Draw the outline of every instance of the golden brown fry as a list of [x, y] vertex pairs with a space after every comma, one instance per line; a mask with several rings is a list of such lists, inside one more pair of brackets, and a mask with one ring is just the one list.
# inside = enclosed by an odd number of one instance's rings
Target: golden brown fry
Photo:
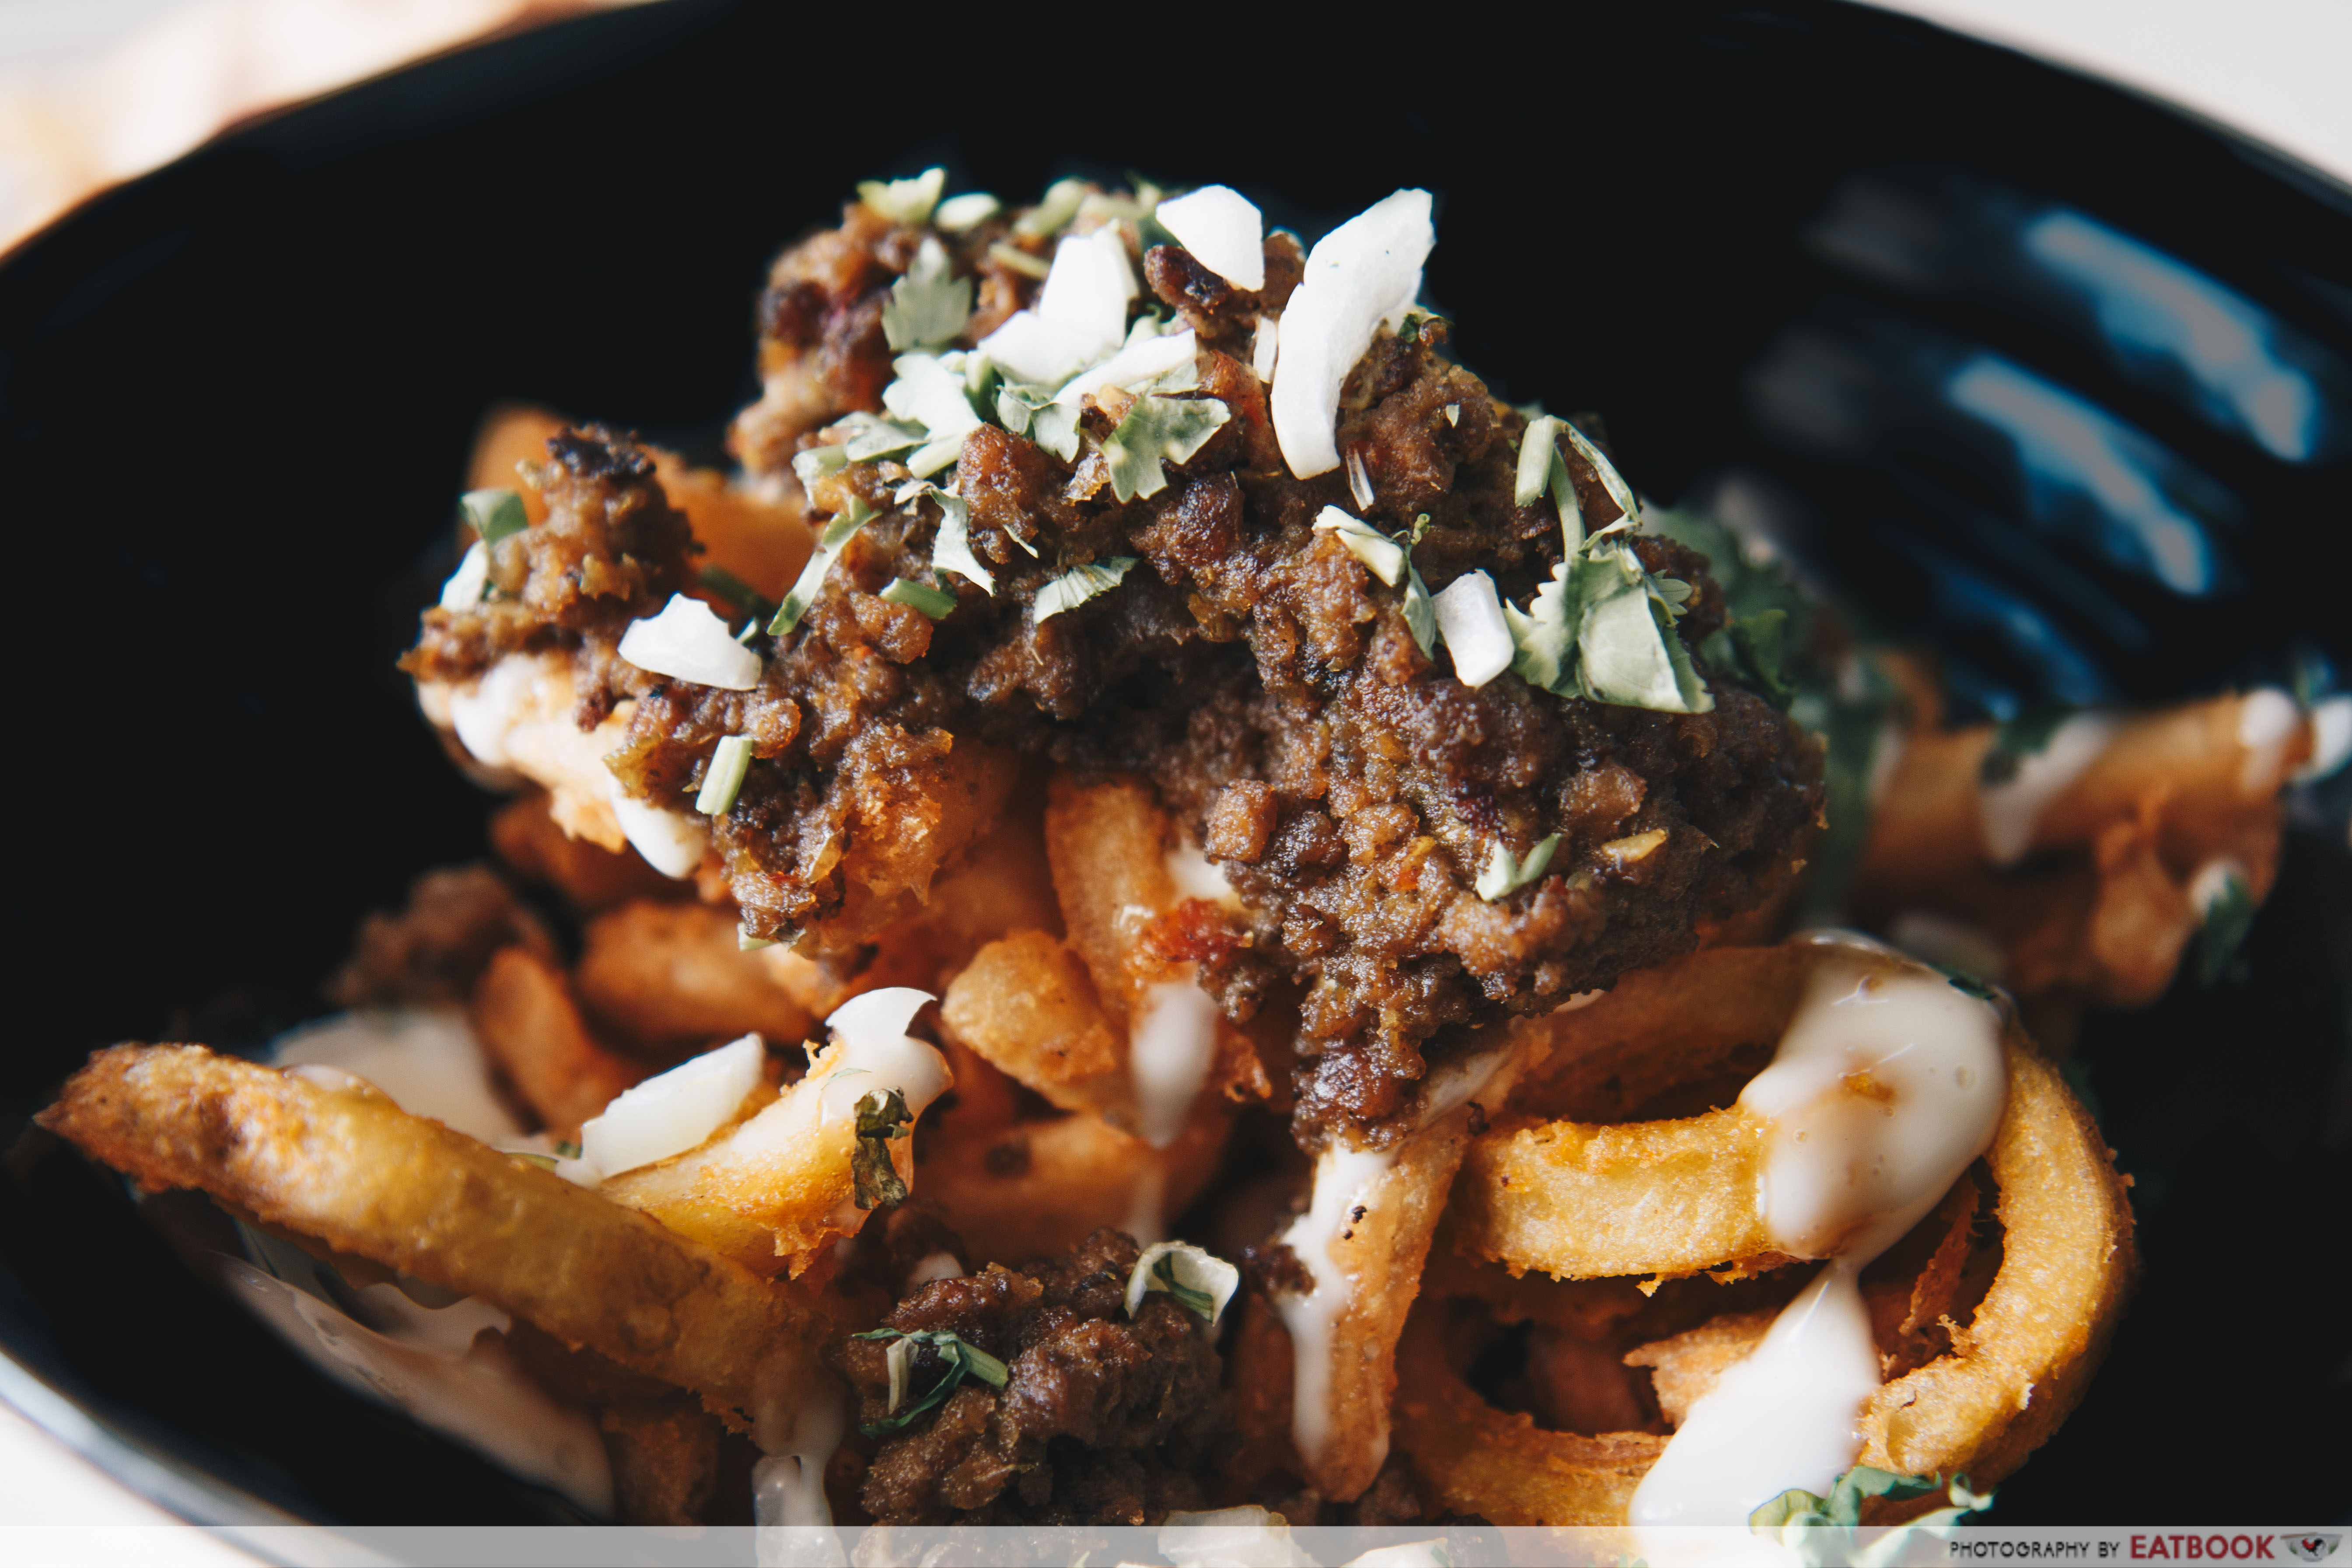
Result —
[[1981, 773], [1998, 732], [1991, 726], [1940, 731], [1931, 706], [1902, 741], [1895, 768], [1872, 818], [1870, 837], [1850, 895], [1857, 915], [1882, 930], [1912, 911], [1928, 911], [1986, 930], [2007, 956], [2007, 982], [2023, 996], [2061, 991], [2112, 1006], [2142, 1005], [2162, 993], [2202, 917], [2189, 891], [2200, 870], [2221, 859], [2235, 861], [2258, 902], [2275, 879], [2282, 826], [2281, 785], [2312, 746], [2308, 725], [2275, 690], [2221, 697], [2162, 710], [2122, 715], [2098, 757], [2034, 816], [2022, 858], [2000, 865], [1985, 836]]
[[1682, 1121], [1604, 1125], [1515, 1119], [1477, 1142], [1464, 1168], [1456, 1210], [1462, 1245], [1477, 1256], [1570, 1279], [1636, 1274], [1686, 1274], [1773, 1250], [1758, 1194], [1769, 1127], [1762, 1119], [1736, 1107]]
[[627, 847], [616, 853], [590, 839], [572, 837], [551, 816], [550, 796], [536, 789], [499, 810], [490, 821], [490, 839], [499, 858], [527, 880], [552, 885], [581, 913], [593, 914], [634, 900], [676, 900], [690, 894], [690, 886], [664, 877]]
[[677, 1526], [701, 1524], [716, 1487], [721, 1426], [706, 1413], [683, 1403], [608, 1405], [596, 1412], [613, 1471], [616, 1514], [624, 1524]]
[[[1884, 1384], [1862, 1412], [1863, 1464], [1906, 1473], [1968, 1473], [1981, 1486], [2008, 1476], [2077, 1403], [2104, 1351], [2136, 1267], [2132, 1216], [2103, 1141], [2078, 1102], [2011, 1021], [2003, 1033], [2010, 1093], [1986, 1165], [1999, 1192], [2001, 1262], [1968, 1322], [1949, 1327], [1949, 1349]], [[1756, 1203], [1740, 1111], [1720, 1111], [1653, 1127], [1559, 1127], [1549, 1144], [1517, 1121], [1490, 1132], [1465, 1168], [1454, 1217], [1465, 1253], [1499, 1257], [1516, 1268], [1651, 1270], [1729, 1247], [1714, 1260], [1741, 1256], [1739, 1205]], [[1559, 1019], [1560, 1049], [1524, 1084], [1520, 1102], [1616, 1116], [1676, 1087], [1638, 1067], [1653, 1052], [1689, 1080], [1718, 1071], [1757, 1037], [1777, 1038], [1817, 950], [1793, 943], [1777, 950], [1717, 950], [1628, 981], [1586, 1012]], [[1637, 1456], [1638, 1434], [1586, 1438], [1544, 1432], [1484, 1405], [1444, 1356], [1443, 1307], [1431, 1304], [1400, 1391], [1400, 1436], [1424, 1483], [1454, 1507], [1507, 1524], [1616, 1522], [1650, 1459]], [[1934, 1350], [1923, 1311], [1945, 1319], [1970, 1295], [1965, 1278], [1975, 1192], [1951, 1194], [1891, 1258], [1916, 1241], [1918, 1279], [1865, 1285], [1883, 1351], [1900, 1367]], [[1684, 1411], [1770, 1320], [1724, 1319], [1637, 1351], [1629, 1361], [1658, 1368], [1658, 1397], [1670, 1416]], [[1612, 1236], [1625, 1207], [1651, 1215], [1643, 1235]], [[1724, 1182], [1738, 1183], [1728, 1205], [1717, 1197]], [[1702, 1205], [1686, 1224], [1677, 1214], [1684, 1202]], [[1725, 1140], [1712, 1155], [1702, 1144], [1708, 1132]]]
[[121, 1047], [95, 1054], [40, 1123], [152, 1190], [189, 1186], [344, 1251], [493, 1303], [563, 1341], [698, 1394], [729, 1425], [742, 1427], [809, 1375], [815, 1346], [830, 1327], [810, 1296], [759, 1279], [700, 1245], [543, 1170], [404, 1111], [364, 1082], [326, 1088], [321, 1068], [281, 1072], [190, 1046]]
[[[616, 1203], [645, 1211], [672, 1229], [702, 1242], [755, 1274], [787, 1272], [795, 1279], [828, 1256], [834, 1243], [860, 1230], [869, 1212], [856, 1207], [852, 1160], [856, 1140], [855, 1117], [824, 1115], [821, 1097], [842, 1059], [838, 1047], [823, 1052], [807, 1076], [765, 1104], [758, 1094], [745, 1103], [751, 1113], [686, 1154], [608, 1179], [599, 1191]], [[903, 1180], [912, 1173], [911, 1139], [903, 1131], [890, 1144], [893, 1163]]]
[[590, 923], [572, 982], [586, 1010], [616, 1037], [648, 1056], [667, 1060], [755, 1031], [774, 1045], [794, 1045], [807, 1037], [814, 1023], [807, 1012], [782, 989], [755, 955], [740, 951], [737, 918], [728, 911], [698, 904], [638, 901], [625, 905]]
[[471, 1007], [473, 1029], [488, 1054], [548, 1129], [566, 1138], [575, 1135], [580, 1123], [600, 1113], [613, 1099], [645, 1075], [642, 1069], [604, 1048], [590, 1036], [562, 973], [545, 959], [520, 947], [502, 950], [492, 960], [476, 987]]
[[1099, 1226], [1157, 1231], [1165, 1216], [1183, 1212], [1213, 1179], [1231, 1122], [1224, 1114], [1196, 1117], [1173, 1143], [1160, 1151], [1087, 1112], [1043, 1121], [961, 1128], [951, 1115], [928, 1141], [914, 1185], [919, 1195], [939, 1205], [969, 1249], [975, 1268], [992, 1261], [1012, 1265], [1066, 1250]]
[[988, 945], [951, 983], [942, 1001], [941, 1019], [958, 1039], [992, 1065], [1066, 1110], [1132, 1110], [1122, 1058], [1085, 965], [1066, 945], [1042, 931], [1022, 931]]

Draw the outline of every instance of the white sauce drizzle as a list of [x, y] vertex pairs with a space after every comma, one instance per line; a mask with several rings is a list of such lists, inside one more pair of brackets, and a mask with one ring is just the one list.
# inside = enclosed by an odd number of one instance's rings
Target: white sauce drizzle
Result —
[[555, 1401], [515, 1364], [499, 1342], [476, 1342], [482, 1329], [509, 1327], [507, 1314], [468, 1299], [437, 1311], [418, 1307], [392, 1285], [375, 1285], [357, 1293], [383, 1327], [372, 1328], [315, 1297], [239, 1260], [222, 1260], [234, 1294], [295, 1350], [323, 1372], [354, 1391], [399, 1409], [424, 1426], [477, 1451], [524, 1480], [558, 1491], [593, 1516], [610, 1518], [614, 1500], [609, 1460], [595, 1424], [582, 1410]]
[[436, 1120], [455, 1131], [495, 1145], [521, 1142], [524, 1131], [497, 1097], [478, 1045], [460, 1013], [420, 1010], [353, 1013], [299, 1026], [275, 1040], [268, 1058], [274, 1066], [305, 1068], [299, 1075], [330, 1089], [350, 1087], [327, 1072], [362, 1079], [381, 1090], [408, 1113]]
[[1797, 1256], [1832, 1259], [1818, 1279], [1780, 1314], [1759, 1347], [1699, 1399], [1637, 1490], [1629, 1513], [1634, 1526], [1743, 1524], [1755, 1508], [1792, 1486], [1824, 1494], [1859, 1454], [1858, 1412], [1880, 1382], [1878, 1356], [1857, 1282], [1863, 1268], [1933, 1208], [1969, 1163], [1990, 1147], [2007, 1098], [1999, 1014], [1933, 973], [1888, 957], [1876, 944], [1816, 938], [1853, 954], [1824, 962], [1783, 1037], [1773, 1064], [1746, 1087], [1739, 1102], [1769, 1124], [1759, 1195], [1775, 1247]]
[[2016, 774], [2000, 784], [1979, 784], [1980, 826], [1986, 848], [1996, 866], [2013, 865], [2026, 855], [2042, 813], [2100, 758], [2121, 726], [2116, 716], [2095, 711], [2076, 714], [2060, 722], [2041, 752], [2019, 758]]
[[814, 1371], [815, 1386], [789, 1405], [760, 1412], [758, 1438], [767, 1454], [752, 1471], [756, 1560], [761, 1564], [842, 1565], [848, 1561], [835, 1532], [823, 1477], [845, 1429], [845, 1416], [841, 1391], [827, 1374]]
[[1155, 1149], [1167, 1147], [1180, 1135], [1216, 1056], [1218, 1007], [1190, 975], [1148, 985], [1139, 1004], [1130, 1030], [1129, 1069], [1138, 1108], [1139, 1136]]
[[1318, 1463], [1331, 1436], [1330, 1384], [1331, 1333], [1352, 1295], [1354, 1283], [1331, 1258], [1330, 1246], [1350, 1224], [1350, 1215], [1366, 1191], [1392, 1167], [1394, 1150], [1358, 1151], [1333, 1143], [1318, 1159], [1310, 1207], [1285, 1231], [1282, 1239], [1315, 1279], [1314, 1289], [1303, 1296], [1277, 1296], [1276, 1308], [1291, 1339], [1294, 1352], [1293, 1437], [1299, 1453], [1310, 1467]]
[[931, 1282], [965, 1277], [965, 1270], [954, 1254], [942, 1250], [929, 1254], [919, 1259], [908, 1271], [904, 1286], [904, 1292], [912, 1292]]
[[1164, 853], [1165, 868], [1181, 898], [1198, 899], [1238, 910], [1242, 901], [1218, 866], [1188, 840], [1181, 839]]
[[1154, 1158], [1143, 1161], [1138, 1166], [1129, 1203], [1129, 1211], [1118, 1228], [1147, 1247], [1167, 1239], [1165, 1210], [1167, 1174], [1163, 1162]]
[[2246, 752], [2240, 778], [2241, 794], [2250, 800], [2267, 799], [2280, 788], [2286, 746], [2303, 728], [2303, 716], [2290, 695], [2277, 688], [2263, 687], [2246, 694], [2240, 710], [2238, 740]]

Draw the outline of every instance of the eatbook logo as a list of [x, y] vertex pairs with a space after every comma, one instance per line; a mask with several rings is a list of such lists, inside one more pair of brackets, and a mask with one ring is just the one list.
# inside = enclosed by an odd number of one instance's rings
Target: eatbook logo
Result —
[[2307, 1563], [2317, 1563], [2331, 1559], [2344, 1537], [2338, 1533], [2305, 1533], [2293, 1535], [2283, 1535], [2277, 1538], [2282, 1548], [2294, 1557]]

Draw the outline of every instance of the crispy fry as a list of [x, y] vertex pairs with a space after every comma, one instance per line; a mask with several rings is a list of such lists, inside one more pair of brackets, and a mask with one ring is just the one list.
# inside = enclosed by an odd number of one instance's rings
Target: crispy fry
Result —
[[[612, 1200], [651, 1214], [670, 1228], [701, 1241], [755, 1274], [800, 1276], [828, 1255], [833, 1243], [861, 1229], [869, 1211], [857, 1207], [852, 1160], [856, 1145], [856, 1118], [823, 1110], [824, 1093], [844, 1059], [841, 1047], [821, 1049], [805, 1078], [686, 1154], [609, 1179], [600, 1190]], [[903, 1131], [888, 1146], [894, 1166], [903, 1180], [913, 1176], [910, 1139]]]
[[696, 1242], [537, 1167], [406, 1112], [362, 1081], [326, 1088], [321, 1068], [280, 1072], [190, 1046], [124, 1047], [96, 1053], [39, 1121], [151, 1190], [189, 1186], [347, 1252], [493, 1303], [563, 1341], [698, 1394], [720, 1419], [741, 1428], [806, 1375], [814, 1346], [829, 1326], [814, 1299], [789, 1287], [767, 1283]]
[[809, 1014], [775, 982], [767, 965], [740, 950], [736, 920], [730, 913], [704, 905], [636, 901], [623, 906], [590, 923], [573, 981], [584, 1008], [616, 1038], [657, 1059], [670, 1060], [712, 1044], [755, 1031], [775, 1045], [792, 1045], [807, 1037], [813, 1025]]
[[1118, 1049], [1085, 965], [1066, 945], [1042, 931], [1022, 931], [984, 947], [948, 988], [941, 1008], [943, 1021], [961, 1041], [994, 1066], [1066, 1110], [1121, 1111], [1131, 1119], [1132, 1104]]
[[1192, 1203], [1213, 1177], [1231, 1121], [1223, 1113], [1195, 1117], [1174, 1143], [1158, 1150], [1087, 1112], [1041, 1121], [961, 1129], [951, 1115], [927, 1143], [916, 1186], [921, 1195], [939, 1204], [969, 1247], [975, 1268], [993, 1260], [1012, 1265], [1067, 1248], [1099, 1226], [1152, 1232]]
[[677, 1526], [701, 1524], [716, 1486], [721, 1426], [706, 1413], [681, 1403], [607, 1405], [597, 1413], [614, 1474], [616, 1511], [624, 1523]]
[[589, 1033], [563, 974], [543, 957], [516, 946], [496, 953], [477, 985], [471, 1006], [471, 1025], [485, 1048], [547, 1128], [569, 1138], [581, 1122], [598, 1114], [611, 1100], [644, 1076], [643, 1069], [603, 1047]]
[[2111, 1006], [2142, 1005], [2163, 992], [2202, 916], [2188, 891], [2200, 869], [2219, 860], [2234, 860], [2257, 902], [2275, 880], [2283, 818], [2279, 793], [2288, 772], [2310, 752], [2310, 726], [2277, 691], [2257, 691], [2119, 717], [2097, 757], [2037, 812], [2020, 853], [2000, 858], [1986, 838], [1983, 774], [1999, 733], [1992, 725], [1942, 731], [1928, 712], [1903, 740], [1894, 772], [1876, 807], [1851, 896], [1857, 915], [1882, 930], [1913, 910], [1931, 911], [1985, 929], [2007, 955], [2007, 982], [2022, 995], [2064, 991]]
[[[2106, 1345], [2137, 1263], [2131, 1214], [2098, 1130], [2011, 1019], [2002, 1033], [2010, 1093], [1985, 1167], [1999, 1193], [2001, 1262], [1966, 1323], [1952, 1319], [1970, 1302], [1969, 1233], [1979, 1201], [1969, 1176], [1889, 1255], [1915, 1277], [1864, 1280], [1879, 1348], [1894, 1372], [1862, 1411], [1860, 1463], [1906, 1473], [1968, 1473], [1981, 1486], [2009, 1475], [2077, 1403]], [[1487, 1133], [1465, 1166], [1453, 1217], [1464, 1253], [1565, 1273], [1669, 1270], [1756, 1251], [1764, 1237], [1751, 1168], [1743, 1111], [1723, 1110], [1676, 1122], [1611, 1127], [1510, 1123]], [[1717, 950], [1627, 982], [1587, 1012], [1558, 1020], [1561, 1048], [1523, 1084], [1520, 1102], [1624, 1112], [1669, 1089], [1657, 1074], [1631, 1071], [1652, 1050], [1694, 1079], [1715, 1072], [1755, 1034], [1778, 1035], [1817, 950], [1801, 943], [1764, 951]], [[1400, 1436], [1423, 1481], [1453, 1506], [1505, 1523], [1615, 1523], [1651, 1459], [1632, 1460], [1633, 1434], [1585, 1438], [1539, 1431], [1485, 1405], [1444, 1356], [1442, 1305], [1431, 1303], [1400, 1392]], [[1675, 1419], [1760, 1336], [1771, 1315], [1729, 1316], [1635, 1351], [1628, 1362], [1655, 1368], [1660, 1405]], [[1616, 1229], [1625, 1211], [1646, 1214], [1643, 1226]]]
[[687, 886], [660, 875], [629, 847], [614, 852], [590, 839], [572, 837], [552, 818], [548, 794], [534, 790], [500, 809], [490, 820], [490, 837], [499, 857], [526, 880], [552, 885], [581, 913], [593, 914], [634, 900], [674, 900], [689, 891]]

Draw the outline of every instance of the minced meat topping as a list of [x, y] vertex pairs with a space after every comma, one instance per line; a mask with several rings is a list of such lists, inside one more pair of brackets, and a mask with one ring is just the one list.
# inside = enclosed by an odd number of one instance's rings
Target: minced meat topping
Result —
[[[804, 501], [814, 528], [859, 517], [796, 626], [751, 644], [765, 656], [758, 685], [740, 693], [656, 678], [616, 658], [621, 632], [691, 584], [690, 544], [634, 443], [603, 429], [560, 437], [540, 477], [551, 515], [493, 552], [490, 596], [476, 609], [432, 610], [408, 667], [422, 678], [463, 681], [515, 648], [571, 647], [583, 727], [638, 698], [613, 770], [633, 796], [669, 805], [696, 785], [719, 738], [749, 735], [754, 762], [711, 838], [748, 931], [824, 955], [866, 941], [980, 830], [1010, 785], [1013, 756], [1041, 752], [1079, 772], [1146, 776], [1243, 898], [1245, 917], [1195, 903], [1157, 932], [1239, 1020], [1277, 995], [1300, 1005], [1296, 1083], [1303, 1138], [1395, 1117], [1426, 1067], [1485, 1022], [1551, 1005], [1694, 946], [1697, 926], [1755, 908], [1801, 866], [1821, 807], [1818, 748], [1768, 702], [1706, 668], [1711, 710], [1675, 713], [1551, 694], [1507, 671], [1474, 689], [1454, 677], [1449, 649], [1416, 641], [1405, 599], [1316, 519], [1335, 506], [1399, 542], [1431, 593], [1484, 570], [1507, 605], [1528, 605], [1567, 550], [1552, 499], [1518, 505], [1514, 483], [1528, 420], [1444, 356], [1444, 322], [1418, 317], [1380, 332], [1342, 387], [1336, 433], [1343, 468], [1303, 481], [1286, 466], [1252, 357], [1261, 318], [1282, 310], [1303, 274], [1300, 247], [1281, 231], [1265, 238], [1265, 287], [1244, 294], [1131, 220], [1080, 216], [1077, 230], [1115, 223], [1142, 290], [1128, 310], [1197, 334], [1192, 370], [1135, 395], [1109, 386], [1079, 405], [1074, 443], [1008, 415], [985, 384], [952, 464], [915, 479], [925, 448], [845, 461], [891, 439], [877, 419], [896, 374], [885, 313], [929, 240], [971, 289], [964, 351], [1036, 300], [1053, 237], [1021, 233], [1011, 212], [955, 236], [888, 220], [862, 204], [777, 261], [761, 314], [763, 397], [738, 419], [733, 444], [753, 482]], [[1139, 395], [1166, 416], [1212, 399], [1225, 416], [1152, 488], [1112, 470]], [[1689, 588], [1677, 635], [1695, 650], [1725, 616], [1705, 558], [1663, 537], [1637, 537], [1639, 565]], [[1559, 455], [1591, 528], [1622, 513], [1595, 464], [1564, 439]], [[1558, 836], [1543, 873], [1490, 900], [1475, 887], [1497, 847], [1521, 857]], [[961, 526], [969, 554], [940, 546]]]

